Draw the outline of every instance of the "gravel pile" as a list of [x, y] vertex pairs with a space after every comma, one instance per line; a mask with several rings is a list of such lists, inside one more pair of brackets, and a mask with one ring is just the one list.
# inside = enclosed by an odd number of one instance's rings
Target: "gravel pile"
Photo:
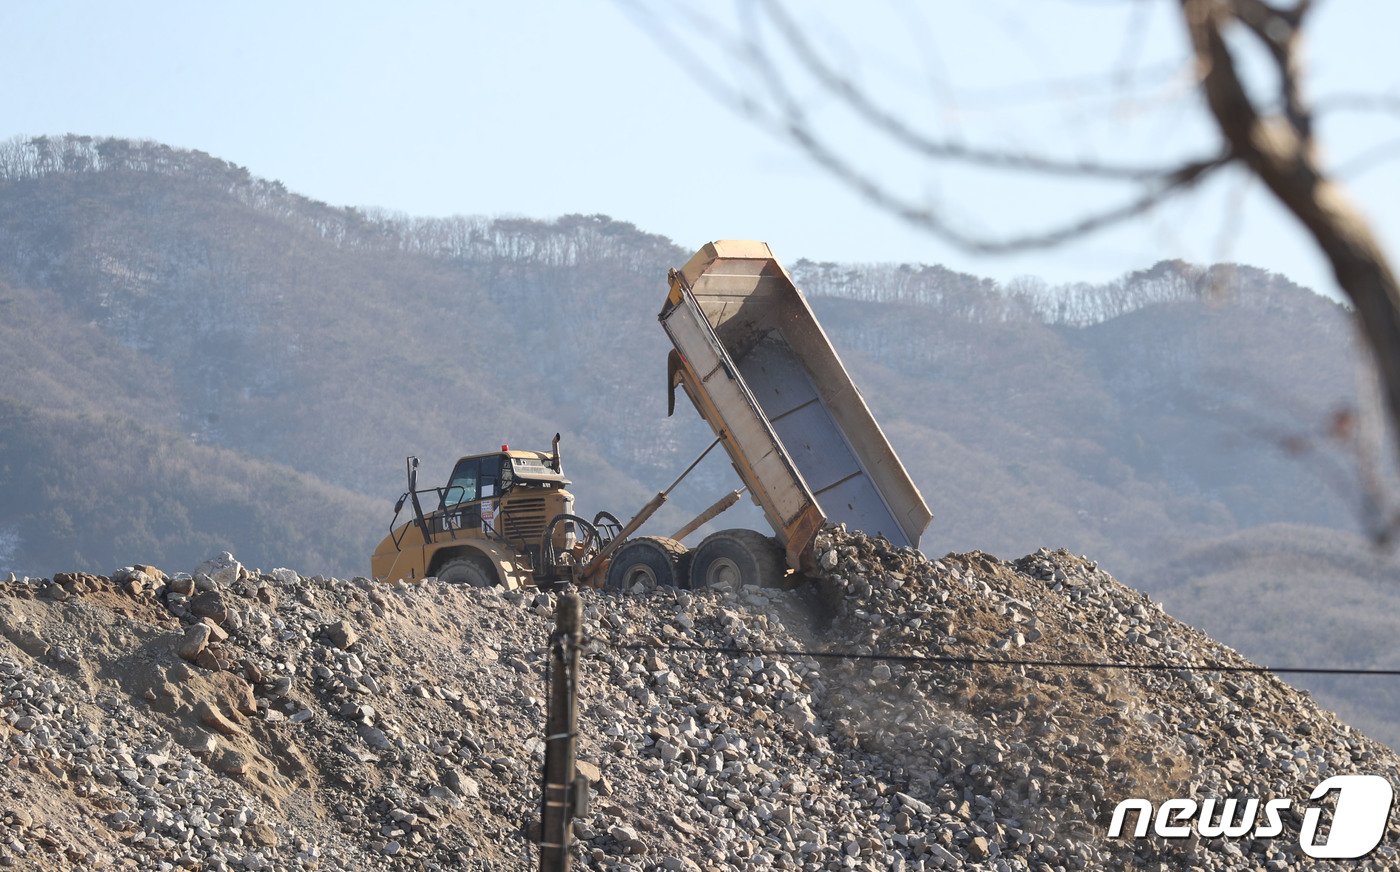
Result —
[[[788, 589], [586, 591], [579, 766], [594, 781], [590, 813], [575, 823], [579, 865], [599, 869], [1313, 869], [1297, 845], [1301, 812], [1314, 785], [1333, 773], [1379, 774], [1400, 783], [1395, 753], [1359, 735], [1272, 675], [1179, 670], [1109, 670], [773, 655], [794, 650], [950, 657], [1246, 665], [1237, 654], [1176, 621], [1081, 557], [1043, 550], [1011, 564], [977, 552], [932, 560], [837, 528], [819, 538], [820, 579]], [[0, 865], [23, 868], [241, 869], [504, 869], [529, 867], [529, 825], [536, 819], [545, 707], [544, 651], [554, 618], [551, 593], [306, 577], [285, 569], [251, 571], [226, 554], [182, 575], [128, 566], [107, 577], [71, 575], [0, 582], [0, 760], [5, 768]], [[1123, 798], [1292, 797], [1279, 838], [1107, 838], [1110, 816]], [[1396, 868], [1400, 833], [1392, 829], [1369, 860], [1345, 868]]]

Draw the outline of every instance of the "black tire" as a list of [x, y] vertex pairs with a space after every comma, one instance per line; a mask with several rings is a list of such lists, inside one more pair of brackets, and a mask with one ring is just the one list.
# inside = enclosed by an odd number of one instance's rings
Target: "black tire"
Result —
[[743, 584], [766, 586], [777, 586], [786, 573], [787, 567], [783, 550], [776, 539], [752, 530], [740, 529], [727, 529], [710, 534], [692, 551], [688, 579], [690, 588], [697, 590], [720, 584], [728, 585], [732, 590]]
[[684, 546], [672, 539], [661, 537], [639, 537], [626, 542], [613, 554], [604, 587], [609, 591], [625, 592], [640, 584], [674, 587], [683, 586], [688, 553]]
[[449, 558], [438, 568], [437, 576], [440, 581], [453, 584], [464, 584], [476, 587], [491, 587], [499, 584], [499, 577], [493, 564], [483, 556], [472, 554]]

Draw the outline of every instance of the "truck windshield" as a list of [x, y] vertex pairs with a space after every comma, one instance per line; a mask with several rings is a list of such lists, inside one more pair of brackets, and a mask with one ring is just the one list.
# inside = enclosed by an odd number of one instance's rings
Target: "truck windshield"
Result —
[[443, 507], [449, 507], [499, 495], [502, 458], [501, 454], [485, 457], [460, 460], [453, 471], [443, 495]]
[[454, 469], [444, 493], [443, 502], [444, 506], [448, 507], [475, 500], [479, 498], [478, 489], [479, 483], [480, 459], [461, 460]]

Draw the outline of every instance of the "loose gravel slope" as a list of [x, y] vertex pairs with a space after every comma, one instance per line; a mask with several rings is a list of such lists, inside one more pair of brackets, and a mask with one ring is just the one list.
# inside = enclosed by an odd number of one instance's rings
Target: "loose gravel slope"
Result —
[[[579, 865], [603, 869], [1320, 869], [1299, 848], [1298, 826], [1311, 789], [1330, 774], [1371, 773], [1400, 784], [1396, 754], [1352, 730], [1273, 675], [1184, 669], [1107, 669], [794, 656], [774, 651], [828, 651], [920, 657], [1249, 665], [1082, 558], [1045, 550], [1010, 563], [977, 552], [935, 560], [841, 529], [820, 537], [821, 578], [790, 589], [586, 591], [579, 759], [594, 783], [590, 813], [575, 824]], [[391, 585], [247, 569], [225, 554], [184, 575], [128, 566], [107, 577], [72, 575], [0, 583], [0, 790], [0, 865], [23, 868], [242, 869], [525, 869], [531, 861], [528, 826], [536, 818], [545, 703], [544, 651], [554, 619], [551, 594], [460, 588], [433, 581]], [[1292, 798], [1279, 838], [1107, 838], [1110, 816], [1121, 799]], [[1337, 868], [1395, 868], [1400, 835], [1393, 826], [1370, 858]]]

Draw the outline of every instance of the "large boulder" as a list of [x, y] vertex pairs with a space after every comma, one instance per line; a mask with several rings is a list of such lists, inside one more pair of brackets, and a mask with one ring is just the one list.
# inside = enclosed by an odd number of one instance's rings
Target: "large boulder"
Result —
[[239, 579], [244, 572], [243, 567], [228, 551], [221, 553], [199, 565], [192, 573], [196, 586], [201, 590], [210, 590], [228, 586]]

